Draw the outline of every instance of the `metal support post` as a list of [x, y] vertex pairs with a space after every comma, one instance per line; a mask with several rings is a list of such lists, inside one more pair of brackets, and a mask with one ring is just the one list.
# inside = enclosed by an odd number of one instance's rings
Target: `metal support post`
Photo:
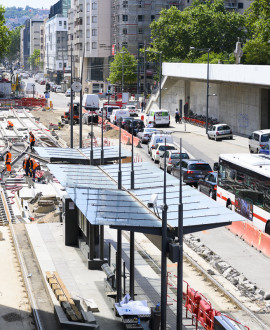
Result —
[[179, 252], [179, 258], [177, 266], [177, 330], [181, 330], [183, 321], [182, 316], [183, 311], [182, 310], [182, 305], [183, 283], [183, 214], [182, 193], [182, 139], [180, 139], [180, 163], [179, 194], [178, 215], [178, 230]]
[[161, 85], [162, 81], [162, 52], [160, 52], [160, 56], [159, 61], [160, 65], [159, 70], [159, 77], [160, 75], [159, 80], [160, 78], [159, 85], [159, 111], [161, 108], [161, 97], [162, 97], [161, 95], [162, 89]]
[[[167, 295], [167, 258], [166, 254], [167, 246], [167, 214], [166, 193], [166, 157], [164, 157], [164, 182], [163, 197], [162, 218], [162, 248], [161, 269], [161, 330], [166, 330], [166, 315]], [[166, 138], [165, 140], [165, 151], [166, 149]]]
[[94, 157], [93, 156], [93, 134], [94, 136], [93, 129], [93, 108], [91, 111], [91, 143], [90, 158], [90, 165], [94, 165], [93, 162]]
[[134, 232], [130, 232], [130, 296], [133, 301], [134, 299], [134, 294], [135, 296], [134, 287], [134, 278], [135, 280], [134, 272], [134, 268], [135, 264], [134, 259], [134, 245], [135, 239], [134, 239], [135, 234]]
[[102, 116], [101, 131], [101, 165], [104, 165], [104, 139], [103, 132], [104, 120], [103, 116], [104, 114], [104, 110], [102, 105]]
[[208, 110], [209, 111], [208, 107], [209, 97], [209, 53], [211, 49], [208, 49], [207, 51], [208, 55], [207, 60], [207, 92], [206, 109], [206, 135], [208, 132], [208, 120], [209, 114]]
[[118, 180], [118, 189], [121, 190], [122, 184], [122, 180], [121, 163], [121, 125], [122, 119], [120, 116], [119, 121], [119, 163]]
[[118, 229], [117, 232], [117, 254], [116, 269], [116, 273], [117, 291], [117, 302], [120, 302], [122, 298], [122, 231]]
[[81, 82], [80, 99], [79, 116], [79, 147], [82, 148], [82, 100], [83, 94], [82, 96], [83, 90], [82, 92], [83, 75], [84, 64], [85, 48], [85, 44], [84, 46], [82, 62], [81, 73], [80, 84]]
[[73, 119], [74, 115], [73, 102], [73, 92], [71, 87], [73, 82], [73, 62], [72, 45], [71, 47], [71, 84], [70, 89], [71, 93], [70, 98], [70, 104], [71, 108], [70, 113], [70, 147], [73, 148]]
[[139, 61], [140, 55], [140, 51], [138, 47], [137, 54], [137, 99], [136, 97], [137, 101], [137, 105], [139, 105], [139, 87], [140, 71], [140, 65]]
[[104, 227], [105, 226], [101, 225], [99, 227], [100, 230], [99, 235], [99, 256], [102, 261], [104, 258]]
[[90, 243], [89, 247], [90, 251], [89, 256], [90, 258], [88, 259], [93, 260], [95, 257], [95, 239], [94, 226], [90, 224]]
[[147, 93], [146, 86], [146, 40], [144, 43], [144, 109], [142, 110], [145, 110], [146, 97]]
[[132, 156], [131, 165], [131, 189], [134, 189], [134, 141], [133, 137], [134, 131], [134, 119], [132, 119], [132, 154], [131, 158]]

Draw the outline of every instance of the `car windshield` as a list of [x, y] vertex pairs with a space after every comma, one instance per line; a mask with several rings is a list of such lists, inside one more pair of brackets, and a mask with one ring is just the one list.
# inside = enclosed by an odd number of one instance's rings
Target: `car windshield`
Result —
[[228, 125], [224, 125], [219, 127], [218, 126], [218, 131], [229, 130], [230, 130], [230, 127]]
[[171, 150], [175, 150], [175, 147], [173, 146], [166, 146], [166, 150], [165, 148], [165, 144], [164, 146], [160, 146], [159, 149], [160, 151]]
[[211, 168], [209, 164], [202, 163], [198, 163], [196, 164], [190, 164], [189, 169], [192, 170], [207, 171], [211, 171]]
[[269, 140], [269, 138], [270, 134], [263, 134], [261, 137], [261, 142], [268, 142]]
[[[179, 154], [175, 153], [174, 153], [172, 154], [171, 155], [171, 159], [180, 159], [180, 152]], [[189, 159], [189, 158], [188, 154], [184, 153], [182, 153], [182, 159]]]
[[145, 127], [144, 132], [149, 133], [151, 132], [152, 133], [156, 131], [156, 129], [152, 128], [146, 128]]

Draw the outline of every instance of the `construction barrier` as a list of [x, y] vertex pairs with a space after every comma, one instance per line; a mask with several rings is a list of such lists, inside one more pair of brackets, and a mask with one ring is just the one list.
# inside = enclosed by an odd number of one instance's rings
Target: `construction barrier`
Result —
[[[183, 304], [186, 309], [186, 318], [188, 318], [188, 313], [192, 314], [191, 315], [191, 319], [192, 323], [191, 325], [195, 325], [197, 330], [199, 325], [208, 330], [213, 330], [214, 328], [215, 317], [222, 315], [225, 317], [242, 326], [242, 328], [249, 330], [249, 328], [243, 325], [239, 322], [216, 310], [212, 308], [211, 304], [205, 296], [189, 286], [187, 282], [183, 280], [183, 288], [186, 284], [186, 293], [183, 292]], [[177, 276], [167, 272], [167, 282], [168, 288], [167, 292], [169, 292], [169, 289], [177, 289], [177, 285], [173, 281], [175, 278], [177, 281]], [[166, 298], [170, 297], [169, 293]], [[175, 302], [178, 300], [171, 299]]]
[[46, 106], [46, 99], [44, 98], [23, 98], [19, 99], [1, 99], [0, 103], [0, 107], [35, 107], [39, 106], [42, 107]]
[[226, 228], [230, 230], [230, 231], [236, 235], [237, 235], [250, 245], [254, 247], [263, 253], [267, 256], [270, 257], [270, 235], [264, 233], [257, 228], [251, 223], [247, 222], [235, 222], [231, 225]]

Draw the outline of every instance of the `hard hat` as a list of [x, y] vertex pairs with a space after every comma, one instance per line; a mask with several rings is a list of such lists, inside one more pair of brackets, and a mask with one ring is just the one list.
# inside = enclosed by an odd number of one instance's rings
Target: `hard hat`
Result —
[[27, 155], [26, 154], [25, 159], [29, 159], [29, 155]]

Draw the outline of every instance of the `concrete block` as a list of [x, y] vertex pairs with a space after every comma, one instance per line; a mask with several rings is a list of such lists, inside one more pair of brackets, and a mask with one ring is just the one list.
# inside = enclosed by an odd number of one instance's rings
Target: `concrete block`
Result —
[[67, 307], [65, 311], [69, 320], [73, 321], [77, 321], [77, 318], [75, 313], [71, 307]]
[[84, 308], [85, 306], [86, 311], [97, 312], [99, 312], [99, 309], [97, 305], [93, 299], [83, 299], [82, 302]]
[[82, 315], [84, 320], [85, 320], [86, 323], [91, 324], [96, 324], [96, 321], [94, 316], [92, 312], [91, 311], [87, 312], [82, 311]]

